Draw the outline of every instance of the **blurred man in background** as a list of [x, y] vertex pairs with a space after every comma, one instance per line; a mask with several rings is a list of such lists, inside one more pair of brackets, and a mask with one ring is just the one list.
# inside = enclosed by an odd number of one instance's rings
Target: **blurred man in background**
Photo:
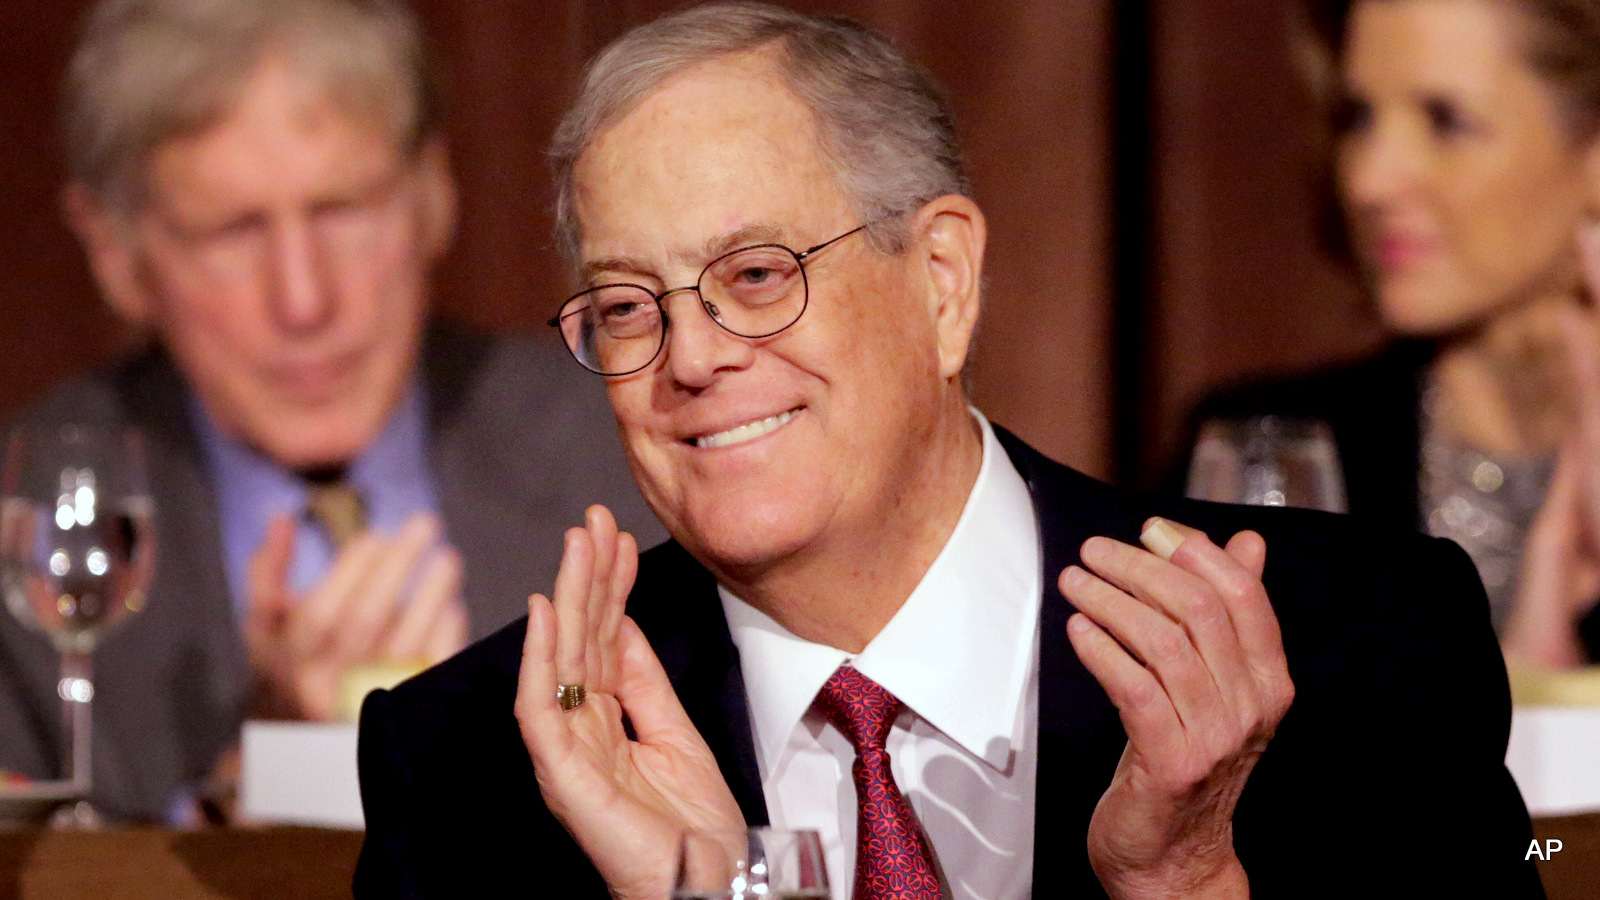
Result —
[[[417, 23], [401, 3], [384, 0], [107, 0], [93, 10], [71, 65], [63, 109], [69, 173], [64, 205], [107, 302], [156, 342], [108, 371], [66, 384], [23, 417], [37, 426], [84, 420], [135, 425], [145, 433], [156, 512], [156, 567], [147, 608], [104, 642], [96, 663], [94, 804], [113, 819], [192, 819], [246, 714], [322, 720], [334, 717], [342, 682], [357, 667], [431, 664], [517, 615], [529, 585], [548, 583], [557, 569], [560, 531], [600, 500], [648, 538], [660, 532], [631, 484], [601, 390], [559, 347], [472, 336], [428, 323], [428, 277], [453, 235], [457, 201]], [[47, 640], [0, 621], [0, 768], [50, 778], [62, 754], [57, 659]]]

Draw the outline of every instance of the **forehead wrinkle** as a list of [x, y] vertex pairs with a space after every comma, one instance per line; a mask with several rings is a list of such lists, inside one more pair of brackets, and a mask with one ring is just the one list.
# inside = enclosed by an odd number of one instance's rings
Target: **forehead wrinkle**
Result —
[[632, 257], [622, 256], [609, 256], [583, 262], [579, 268], [579, 278], [584, 283], [593, 283], [602, 272], [626, 273], [645, 277], [654, 277], [650, 267], [645, 263]]
[[[741, 227], [730, 232], [708, 238], [698, 251], [675, 251], [672, 255], [673, 261], [686, 267], [702, 266], [717, 258], [740, 248], [758, 244], [783, 243], [784, 229], [771, 223], [759, 223]], [[585, 283], [591, 283], [603, 273], [624, 273], [657, 280], [661, 278], [653, 265], [639, 258], [625, 255], [612, 255], [583, 262], [579, 269], [579, 277]]]

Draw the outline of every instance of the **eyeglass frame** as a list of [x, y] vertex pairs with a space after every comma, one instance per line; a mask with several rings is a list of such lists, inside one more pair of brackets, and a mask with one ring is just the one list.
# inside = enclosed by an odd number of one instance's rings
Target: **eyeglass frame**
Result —
[[[616, 373], [599, 372], [589, 366], [568, 343], [563, 334], [562, 343], [576, 362], [586, 370], [607, 378], [621, 377], [634, 374], [647, 368], [659, 358], [665, 346], [670, 317], [662, 301], [670, 295], [687, 291], [696, 293], [700, 307], [712, 321], [729, 334], [748, 340], [761, 340], [781, 333], [800, 321], [809, 306], [809, 281], [804, 263], [813, 255], [853, 235], [868, 229], [875, 222], [867, 222], [803, 251], [796, 251], [784, 244], [772, 242], [747, 245], [733, 249], [714, 258], [703, 267], [694, 284], [655, 292], [644, 286], [630, 282], [614, 282], [592, 286], [570, 296], [561, 303], [560, 310], [584, 295], [607, 289], [620, 287], [635, 288], [647, 294], [657, 306], [661, 321], [657, 347], [649, 358], [636, 368]], [[794, 257], [801, 276], [803, 299], [799, 310], [791, 321], [780, 328], [762, 334], [746, 335], [735, 331], [720, 319], [699, 287], [706, 274], [719, 263], [743, 252], [765, 248], [781, 249]], [[546, 323], [550, 327], [560, 329], [563, 315], [559, 312]]]

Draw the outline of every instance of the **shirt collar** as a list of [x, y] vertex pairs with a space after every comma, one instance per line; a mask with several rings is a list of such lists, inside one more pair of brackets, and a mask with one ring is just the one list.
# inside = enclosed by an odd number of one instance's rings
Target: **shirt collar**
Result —
[[[304, 504], [305, 486], [301, 477], [266, 454], [227, 434], [217, 425], [196, 394], [189, 393], [190, 412], [212, 472], [229, 493], [243, 501], [285, 497], [293, 503], [277, 502], [261, 517], [265, 520], [279, 510], [296, 510]], [[422, 385], [414, 378], [382, 429], [372, 442], [346, 467], [345, 478], [366, 494], [383, 494], [387, 485], [425, 480], [426, 468], [424, 416], [426, 401]]]
[[983, 416], [973, 409], [984, 437], [981, 469], [950, 539], [901, 608], [853, 661], [845, 651], [801, 639], [719, 585], [719, 592], [740, 657], [764, 774], [779, 771], [783, 750], [824, 682], [845, 661], [899, 697], [906, 706], [975, 757], [1002, 769], [1020, 739], [1022, 696], [1026, 686], [1042, 591], [1042, 553], [1031, 499], [1026, 486]]
[[[268, 455], [221, 431], [196, 394], [189, 392], [189, 411], [217, 491], [218, 509], [230, 586], [236, 610], [242, 615], [247, 598], [248, 563], [261, 543], [272, 516], [283, 513], [298, 519], [307, 503], [307, 486], [298, 473], [277, 463]], [[425, 412], [427, 399], [420, 379], [413, 378], [401, 400], [378, 435], [346, 468], [346, 478], [361, 491], [367, 506], [367, 519], [369, 526], [388, 533], [398, 528], [409, 514], [419, 509], [436, 509], [426, 454]]]

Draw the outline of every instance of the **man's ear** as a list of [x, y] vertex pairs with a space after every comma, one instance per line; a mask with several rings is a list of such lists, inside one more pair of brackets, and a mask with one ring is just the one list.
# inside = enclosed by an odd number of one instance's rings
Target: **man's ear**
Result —
[[918, 212], [913, 227], [913, 239], [920, 252], [919, 259], [925, 261], [939, 345], [940, 376], [947, 379], [958, 375], [964, 366], [980, 311], [982, 270], [986, 239], [986, 221], [979, 207], [969, 198], [959, 195], [946, 195], [928, 203]]
[[419, 149], [417, 160], [420, 196], [420, 224], [427, 261], [431, 264], [443, 254], [453, 239], [458, 219], [458, 193], [450, 167], [448, 149], [442, 137], [436, 136], [427, 139]]
[[139, 274], [139, 252], [132, 224], [126, 216], [110, 211], [82, 183], [71, 183], [62, 192], [62, 208], [68, 225], [75, 232], [83, 246], [94, 278], [106, 302], [125, 320], [139, 328], [153, 325], [154, 305], [148, 283]]

